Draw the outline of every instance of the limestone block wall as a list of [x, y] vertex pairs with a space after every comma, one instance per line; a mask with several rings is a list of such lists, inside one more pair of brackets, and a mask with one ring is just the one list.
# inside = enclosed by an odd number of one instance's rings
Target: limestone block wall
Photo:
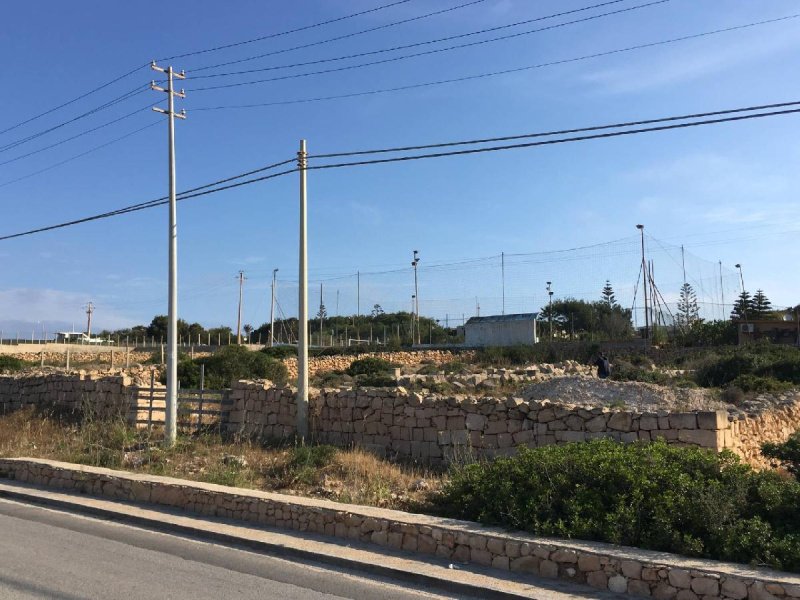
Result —
[[78, 413], [83, 412], [90, 406], [95, 416], [105, 416], [123, 414], [127, 415], [133, 399], [133, 389], [131, 379], [125, 375], [114, 376], [80, 373], [71, 374], [56, 373], [46, 375], [32, 376], [12, 376], [0, 377], [0, 415], [27, 407], [53, 408]]
[[[315, 391], [311, 396], [309, 409], [311, 430], [319, 442], [342, 446], [354, 444], [378, 453], [435, 462], [445, 462], [469, 453], [489, 457], [514, 454], [519, 446], [531, 447], [608, 438], [624, 442], [664, 439], [667, 443], [704, 447], [716, 450], [736, 447], [733, 430], [726, 411], [671, 413], [643, 413], [553, 404], [548, 401], [527, 401], [517, 398], [497, 399], [489, 398], [426, 396], [406, 392], [402, 387]], [[294, 389], [271, 389], [265, 384], [239, 381], [232, 394], [234, 402], [228, 431], [249, 436], [284, 437], [293, 435], [295, 422]]]
[[[309, 359], [309, 372], [311, 376], [319, 372], [326, 372], [334, 370], [346, 370], [354, 360], [367, 356], [380, 358], [401, 365], [418, 365], [424, 362], [430, 362], [441, 364], [458, 360], [467, 361], [474, 356], [474, 352], [466, 351], [457, 354], [448, 351], [436, 350], [425, 350], [413, 352], [373, 352], [361, 355], [313, 357]], [[297, 358], [288, 358], [283, 360], [288, 370], [290, 379], [297, 378]]]
[[791, 434], [800, 429], [800, 393], [792, 401], [752, 415], [733, 421], [731, 435], [733, 442], [732, 449], [751, 465], [762, 468], [770, 466], [769, 461], [760, 455], [760, 446], [766, 442], [784, 442]]

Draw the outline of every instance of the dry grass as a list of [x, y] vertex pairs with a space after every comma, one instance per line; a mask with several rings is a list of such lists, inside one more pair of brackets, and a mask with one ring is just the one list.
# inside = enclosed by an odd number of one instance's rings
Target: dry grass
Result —
[[121, 420], [96, 421], [89, 419], [79, 424], [30, 411], [20, 411], [0, 417], [0, 457], [18, 456], [44, 458], [268, 491], [327, 498], [335, 501], [405, 510], [418, 510], [428, 505], [431, 494], [440, 489], [443, 480], [441, 475], [415, 465], [398, 464], [377, 457], [360, 449], [341, 450], [328, 446], [265, 446], [249, 442], [226, 441], [214, 434], [181, 437], [174, 448], [165, 449], [145, 432], [132, 429]]

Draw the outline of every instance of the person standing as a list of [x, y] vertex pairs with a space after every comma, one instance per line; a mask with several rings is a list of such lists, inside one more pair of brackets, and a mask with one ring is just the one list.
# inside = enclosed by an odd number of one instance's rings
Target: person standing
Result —
[[594, 363], [597, 368], [597, 374], [598, 378], [603, 379], [607, 379], [610, 375], [610, 363], [605, 353], [601, 353]]

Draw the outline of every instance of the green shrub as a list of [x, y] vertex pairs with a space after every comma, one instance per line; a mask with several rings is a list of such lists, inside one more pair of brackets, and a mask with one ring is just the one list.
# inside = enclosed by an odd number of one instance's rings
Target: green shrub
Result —
[[[205, 365], [204, 382], [205, 387], [209, 389], [220, 389], [230, 387], [233, 382], [242, 379], [267, 379], [271, 381], [277, 386], [284, 386], [288, 379], [288, 371], [283, 363], [260, 352], [251, 351], [242, 346], [230, 345], [224, 347], [209, 357], [200, 358], [193, 360], [186, 354], [180, 355], [177, 367], [179, 380], [183, 388], [199, 388], [201, 365]], [[162, 374], [163, 383], [167, 374]]]
[[571, 342], [569, 343], [541, 343], [534, 345], [519, 345], [504, 347], [489, 347], [477, 349], [474, 361], [478, 364], [488, 366], [523, 366], [538, 363], [556, 363], [568, 360], [576, 360], [583, 363], [588, 363], [599, 351], [599, 345], [586, 342]]
[[766, 443], [762, 445], [761, 452], [763, 456], [776, 460], [787, 470], [800, 480], [800, 431], [793, 433], [784, 443]]
[[375, 357], [367, 357], [353, 361], [346, 371], [351, 376], [366, 375], [370, 376], [381, 375], [387, 375], [394, 366], [391, 362]]
[[614, 361], [612, 365], [610, 379], [618, 381], [632, 381], [653, 383], [662, 385], [668, 383], [669, 377], [662, 372], [648, 368], [643, 368], [642, 364], [648, 367], [652, 365], [646, 358], [630, 362], [620, 358]]
[[739, 388], [735, 386], [729, 386], [722, 390], [720, 395], [720, 399], [724, 402], [735, 405], [738, 405], [745, 400], [744, 392]]
[[722, 387], [729, 384], [742, 375], [750, 375], [766, 378], [773, 378], [778, 381], [793, 384], [800, 384], [800, 352], [797, 348], [766, 343], [758, 343], [723, 351], [708, 356], [698, 364], [695, 376], [697, 383], [705, 387]]
[[260, 352], [272, 358], [280, 360], [287, 358], [297, 358], [297, 348], [292, 346], [275, 346], [270, 348], [270, 347], [263, 348]]
[[26, 363], [20, 359], [9, 355], [0, 355], [0, 371], [17, 371], [26, 367]]
[[663, 442], [648, 444], [622, 444], [605, 440], [521, 450], [518, 456], [456, 468], [437, 501], [443, 515], [533, 532], [538, 535], [595, 540], [716, 559], [758, 563], [793, 571], [800, 571], [800, 483], [782, 478], [774, 472], [754, 472], [731, 453], [669, 446]]
[[759, 393], [784, 391], [792, 387], [791, 383], [780, 381], [773, 377], [766, 377], [749, 374], [743, 374], [734, 379], [731, 384], [744, 392], [754, 392]]

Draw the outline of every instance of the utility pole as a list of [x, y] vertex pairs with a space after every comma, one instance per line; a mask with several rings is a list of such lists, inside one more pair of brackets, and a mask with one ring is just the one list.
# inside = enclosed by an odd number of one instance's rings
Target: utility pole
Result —
[[239, 287], [239, 300], [238, 304], [237, 327], [237, 344], [241, 345], [242, 340], [241, 335], [242, 313], [243, 295], [243, 286], [245, 278], [244, 276], [244, 272], [240, 270], [238, 273]]
[[476, 297], [476, 317], [480, 317], [480, 306], [478, 297]]
[[548, 293], [549, 297], [549, 306], [548, 310], [549, 316], [549, 334], [551, 343], [553, 339], [553, 323], [552, 302], [553, 292], [551, 287], [552, 281], [546, 281], [547, 285], [546, 289]]
[[91, 337], [91, 329], [92, 315], [94, 311], [94, 306], [92, 302], [88, 302], [86, 306], [87, 322], [87, 337]]
[[744, 301], [745, 288], [743, 278], [743, 274], [741, 264], [736, 263], [735, 267], [739, 270], [742, 293], [742, 316], [743, 314], [745, 325], [748, 322], [746, 310], [746, 304]]
[[635, 226], [640, 230], [641, 236], [642, 271], [643, 281], [644, 302], [645, 324], [645, 333], [644, 337], [647, 341], [650, 336], [650, 327], [649, 314], [647, 290], [648, 284], [648, 270], [645, 258], [644, 231], [644, 225], [638, 224]]
[[308, 437], [308, 387], [309, 383], [308, 362], [308, 303], [307, 288], [308, 282], [307, 265], [307, 161], [306, 140], [301, 140], [297, 158], [300, 177], [299, 253], [299, 259], [298, 356], [298, 384], [296, 412], [296, 433], [302, 442]]
[[323, 339], [322, 335], [323, 327], [323, 317], [324, 319], [323, 311], [324, 307], [323, 296], [323, 285], [324, 284], [320, 283], [320, 298], [319, 321], [319, 336], [320, 348], [324, 344], [322, 343]]
[[270, 321], [270, 347], [274, 347], [274, 310], [275, 302], [276, 280], [276, 276], [279, 269], [275, 268], [273, 271], [273, 276], [271, 290], [271, 298]]
[[686, 285], [686, 278], [685, 259], [685, 254], [684, 247], [685, 246], [681, 245], [682, 268], [683, 274], [683, 284]]
[[165, 423], [165, 445], [174, 446], [177, 434], [177, 363], [178, 359], [177, 342], [177, 219], [176, 202], [176, 180], [174, 130], [174, 118], [186, 119], [185, 110], [175, 113], [174, 102], [175, 96], [185, 98], [185, 91], [175, 92], [173, 85], [174, 78], [185, 79], [185, 71], [177, 72], [170, 66], [165, 69], [160, 67], [153, 61], [150, 66], [154, 71], [165, 73], [167, 78], [167, 88], [162, 88], [151, 81], [151, 89], [166, 93], [168, 97], [168, 110], [153, 106], [154, 111], [165, 114], [168, 118], [169, 206], [169, 227], [168, 231], [169, 251], [168, 314], [167, 357], [167, 377]]
[[501, 272], [502, 294], [502, 315], [505, 315], [505, 278], [504, 271], [505, 273], [504, 264], [504, 252], [501, 252]]
[[722, 315], [722, 320], [725, 320], [725, 310], [724, 293], [723, 281], [722, 270], [722, 263], [719, 259], [719, 266], [720, 288], [721, 297], [722, 311], [721, 309]]
[[[420, 344], [420, 331], [419, 333], [420, 325], [419, 310], [418, 285], [417, 266], [420, 260], [417, 250], [413, 250], [413, 255], [412, 266], [414, 270], [415, 309], [417, 336], [417, 344]], [[413, 337], [412, 342], [413, 344]]]
[[360, 317], [360, 271], [357, 271], [357, 317]]

